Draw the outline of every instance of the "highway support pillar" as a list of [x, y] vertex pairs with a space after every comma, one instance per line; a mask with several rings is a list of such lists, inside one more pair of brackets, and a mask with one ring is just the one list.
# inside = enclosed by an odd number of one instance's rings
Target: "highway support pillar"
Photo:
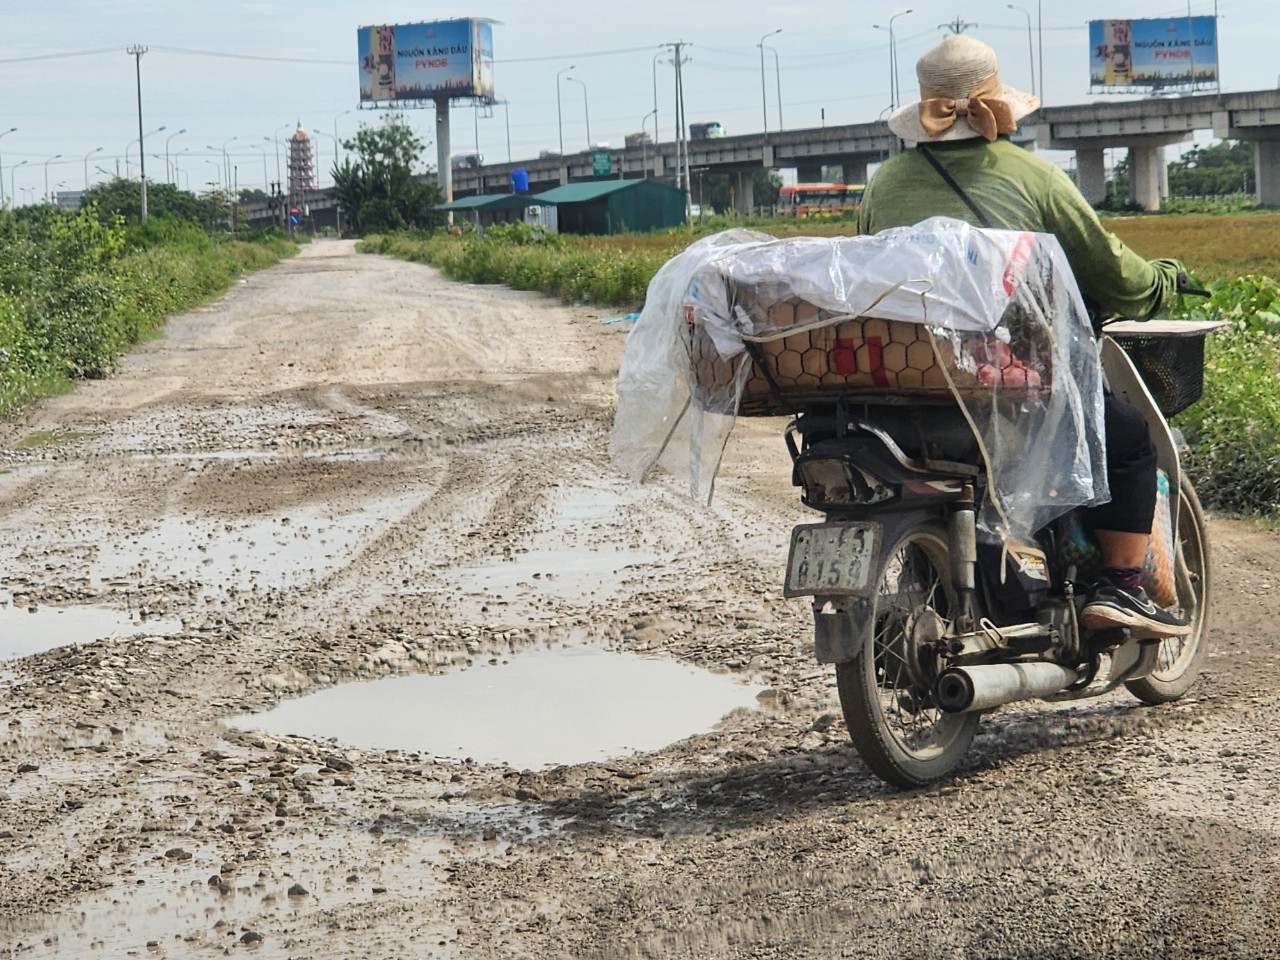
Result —
[[1261, 206], [1280, 207], [1280, 140], [1264, 140], [1260, 139], [1255, 142], [1255, 170], [1257, 201]]
[[736, 213], [742, 216], [752, 216], [754, 212], [754, 175], [752, 170], [739, 170], [735, 174], [734, 208]]
[[1129, 148], [1130, 200], [1144, 210], [1155, 211], [1160, 208], [1160, 169], [1163, 159], [1163, 152], [1160, 147], [1145, 144], [1141, 145], [1131, 144]]
[[847, 184], [865, 184], [867, 180], [867, 172], [868, 162], [864, 157], [855, 159], [845, 159], [842, 164], [843, 174], [843, 182]]
[[1105, 153], [1103, 148], [1076, 148], [1076, 165], [1078, 188], [1089, 203], [1096, 205], [1106, 200], [1106, 184]]

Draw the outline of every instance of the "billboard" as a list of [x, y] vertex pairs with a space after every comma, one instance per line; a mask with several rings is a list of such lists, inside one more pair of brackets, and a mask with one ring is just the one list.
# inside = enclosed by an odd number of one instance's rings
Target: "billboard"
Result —
[[1216, 86], [1218, 82], [1218, 58], [1215, 17], [1197, 16], [1162, 19], [1096, 20], [1089, 22], [1091, 51], [1090, 87], [1160, 88], [1177, 87]]
[[476, 97], [492, 101], [494, 94], [492, 38], [492, 23], [486, 20], [461, 19], [439, 22], [359, 27], [358, 50], [360, 77], [360, 102], [365, 103], [426, 99]]

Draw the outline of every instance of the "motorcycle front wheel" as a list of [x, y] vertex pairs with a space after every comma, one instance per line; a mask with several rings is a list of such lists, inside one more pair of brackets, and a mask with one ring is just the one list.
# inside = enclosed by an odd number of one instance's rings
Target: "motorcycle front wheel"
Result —
[[934, 643], [959, 613], [946, 530], [940, 524], [922, 523], [912, 528], [890, 552], [874, 600], [873, 629], [857, 658], [835, 665], [842, 712], [852, 741], [869, 768], [885, 781], [903, 788], [919, 787], [951, 774], [961, 763], [980, 723], [978, 713], [947, 714], [935, 706], [932, 691], [938, 670]]
[[1191, 626], [1191, 632], [1183, 637], [1167, 638], [1160, 641], [1156, 667], [1148, 676], [1126, 682], [1127, 689], [1144, 703], [1155, 705], [1175, 700], [1184, 695], [1197, 678], [1207, 653], [1208, 608], [1210, 597], [1210, 572], [1208, 539], [1202, 507], [1190, 481], [1183, 474], [1179, 488], [1178, 539], [1175, 551], [1175, 573], [1179, 603]]

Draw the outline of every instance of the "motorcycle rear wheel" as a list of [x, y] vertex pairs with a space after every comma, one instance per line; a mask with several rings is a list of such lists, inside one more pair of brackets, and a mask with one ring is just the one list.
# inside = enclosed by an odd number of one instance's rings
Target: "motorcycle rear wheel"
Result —
[[871, 770], [885, 781], [903, 788], [919, 787], [949, 775], [961, 764], [980, 722], [978, 713], [945, 714], [933, 704], [932, 687], [939, 668], [931, 644], [958, 613], [958, 602], [951, 572], [950, 552], [946, 530], [937, 523], [921, 523], [907, 532], [890, 553], [875, 597], [872, 633], [857, 658], [836, 665], [837, 684], [847, 729], [858, 752]]
[[1156, 669], [1146, 677], [1129, 681], [1125, 685], [1132, 694], [1145, 703], [1155, 705], [1179, 699], [1195, 683], [1207, 653], [1208, 606], [1210, 598], [1210, 573], [1209, 548], [1203, 511], [1193, 487], [1184, 474], [1179, 485], [1178, 541], [1175, 557], [1179, 602], [1192, 627], [1188, 636], [1161, 640]]

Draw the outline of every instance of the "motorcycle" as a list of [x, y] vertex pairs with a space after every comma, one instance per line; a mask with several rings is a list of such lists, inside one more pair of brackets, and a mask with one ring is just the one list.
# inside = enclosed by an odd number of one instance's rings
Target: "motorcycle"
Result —
[[1187, 445], [1166, 419], [1199, 398], [1205, 335], [1224, 324], [1211, 321], [1127, 321], [1107, 326], [1100, 340], [1101, 365], [1110, 388], [1143, 412], [1168, 483], [1168, 519], [1172, 532], [1172, 604], [1191, 624], [1187, 636], [1161, 639], [1140, 636], [1128, 629], [1086, 630], [1079, 619], [1087, 584], [1068, 544], [1068, 525], [1059, 520], [1036, 532], [1033, 543], [982, 543], [976, 518], [988, 481], [986, 464], [960, 411], [950, 408], [840, 401], [804, 409], [787, 425], [786, 439], [804, 504], [826, 515], [823, 522], [795, 527], [787, 564], [785, 595], [812, 598], [817, 660], [834, 663], [841, 707], [851, 740], [871, 770], [890, 784], [910, 789], [947, 777], [963, 763], [984, 714], [1021, 700], [1069, 701], [1101, 696], [1122, 685], [1146, 705], [1180, 699], [1195, 681], [1207, 654], [1211, 583], [1208, 538], [1202, 508], [1179, 460]]

